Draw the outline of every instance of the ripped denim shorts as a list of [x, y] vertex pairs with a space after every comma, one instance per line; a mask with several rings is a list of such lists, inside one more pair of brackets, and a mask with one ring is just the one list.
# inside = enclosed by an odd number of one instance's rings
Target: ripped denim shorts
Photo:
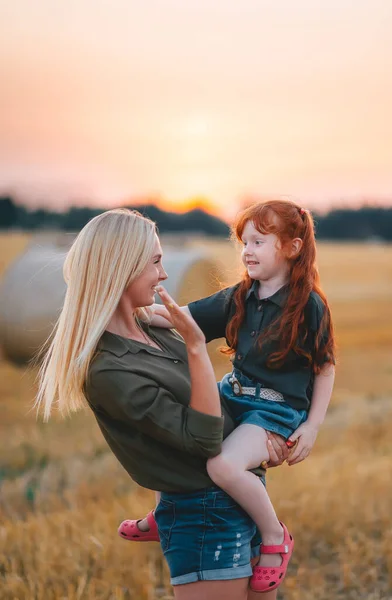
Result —
[[205, 489], [189, 493], [161, 493], [161, 498], [155, 512], [162, 549], [170, 571], [172, 585], [186, 584], [202, 580], [225, 580], [249, 577], [252, 573], [250, 561], [253, 557], [258, 555], [261, 540], [255, 524], [247, 514], [231, 497], [218, 487], [213, 486]]

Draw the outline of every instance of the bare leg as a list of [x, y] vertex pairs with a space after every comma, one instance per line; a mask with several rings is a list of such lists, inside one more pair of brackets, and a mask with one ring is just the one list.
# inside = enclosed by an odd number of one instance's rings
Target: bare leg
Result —
[[[283, 531], [271, 502], [264, 486], [258, 478], [247, 469], [258, 467], [263, 460], [268, 460], [267, 437], [265, 430], [255, 425], [245, 424], [236, 428], [223, 442], [221, 454], [207, 461], [207, 470], [212, 480], [242, 506], [245, 511], [250, 515], [259, 528], [265, 545], [277, 545], [283, 542]], [[282, 563], [281, 555], [261, 555], [259, 564], [267, 566], [278, 566]]]
[[[270, 592], [263, 592], [262, 595], [263, 600], [277, 600], [277, 596], [278, 590], [274, 590]], [[260, 600], [260, 592], [253, 592], [249, 587], [248, 593], [247, 600]]]
[[[144, 518], [138, 522], [137, 526], [141, 531], [146, 532], [150, 530], [147, 520], [146, 516], [145, 518]], [[156, 502], [156, 506], [157, 506], [160, 500], [160, 492], [155, 492]]]
[[[247, 600], [249, 578], [243, 578], [242, 579], [209, 581], [200, 581], [188, 584], [173, 586], [174, 594], [176, 600], [205, 600]], [[273, 596], [265, 596], [267, 600], [274, 600]]]
[[[200, 600], [201, 597], [204, 600], [260, 600], [260, 593], [252, 592], [249, 587], [249, 581], [247, 577], [246, 579], [220, 581], [201, 581], [189, 584], [173, 586], [175, 600]], [[263, 593], [263, 600], [277, 600], [277, 589], [271, 592]], [[252, 563], [257, 563], [257, 558]]]

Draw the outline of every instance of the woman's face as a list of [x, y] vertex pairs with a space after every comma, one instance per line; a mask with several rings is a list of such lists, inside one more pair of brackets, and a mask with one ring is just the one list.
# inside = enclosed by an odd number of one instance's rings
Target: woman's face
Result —
[[167, 274], [164, 269], [162, 263], [162, 250], [158, 236], [155, 233], [155, 243], [152, 257], [140, 276], [132, 282], [125, 292], [133, 307], [136, 308], [149, 306], [153, 304], [155, 300], [156, 286], [167, 278]]

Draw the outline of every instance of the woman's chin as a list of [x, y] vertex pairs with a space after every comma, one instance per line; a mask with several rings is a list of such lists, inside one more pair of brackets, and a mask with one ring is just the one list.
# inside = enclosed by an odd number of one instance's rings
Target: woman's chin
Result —
[[145, 306], [149, 306], [153, 305], [156, 301], [156, 295], [157, 294], [153, 293], [148, 302]]

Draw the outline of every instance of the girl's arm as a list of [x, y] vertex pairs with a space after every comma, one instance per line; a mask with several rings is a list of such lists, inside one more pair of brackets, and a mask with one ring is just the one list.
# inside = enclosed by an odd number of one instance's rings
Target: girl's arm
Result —
[[290, 466], [298, 463], [305, 459], [309, 454], [316, 440], [319, 428], [324, 420], [331, 397], [335, 375], [335, 368], [333, 364], [327, 363], [315, 377], [312, 398], [308, 418], [288, 439], [292, 442], [298, 440], [298, 442], [291, 452], [287, 461]]
[[[207, 343], [215, 339], [225, 337], [227, 323], [232, 316], [234, 307], [233, 302], [233, 296], [239, 284], [227, 288], [225, 288], [210, 296], [189, 303], [189, 305], [181, 307], [182, 312], [187, 315], [192, 317], [203, 332], [206, 338]], [[153, 326], [169, 328], [173, 327], [172, 321], [169, 314], [163, 305], [155, 304], [150, 308], [155, 312], [150, 323]]]
[[[171, 317], [167, 308], [160, 304], [154, 303], [151, 308], [152, 312], [151, 319], [149, 325], [162, 328], [168, 328], [170, 329], [174, 327]], [[182, 312], [190, 316], [190, 312], [187, 305], [180, 307]]]
[[308, 424], [318, 429], [320, 427], [324, 420], [331, 397], [334, 383], [335, 373], [335, 369], [333, 364], [328, 363], [321, 369], [320, 373], [315, 376], [311, 404], [309, 414], [307, 421]]

